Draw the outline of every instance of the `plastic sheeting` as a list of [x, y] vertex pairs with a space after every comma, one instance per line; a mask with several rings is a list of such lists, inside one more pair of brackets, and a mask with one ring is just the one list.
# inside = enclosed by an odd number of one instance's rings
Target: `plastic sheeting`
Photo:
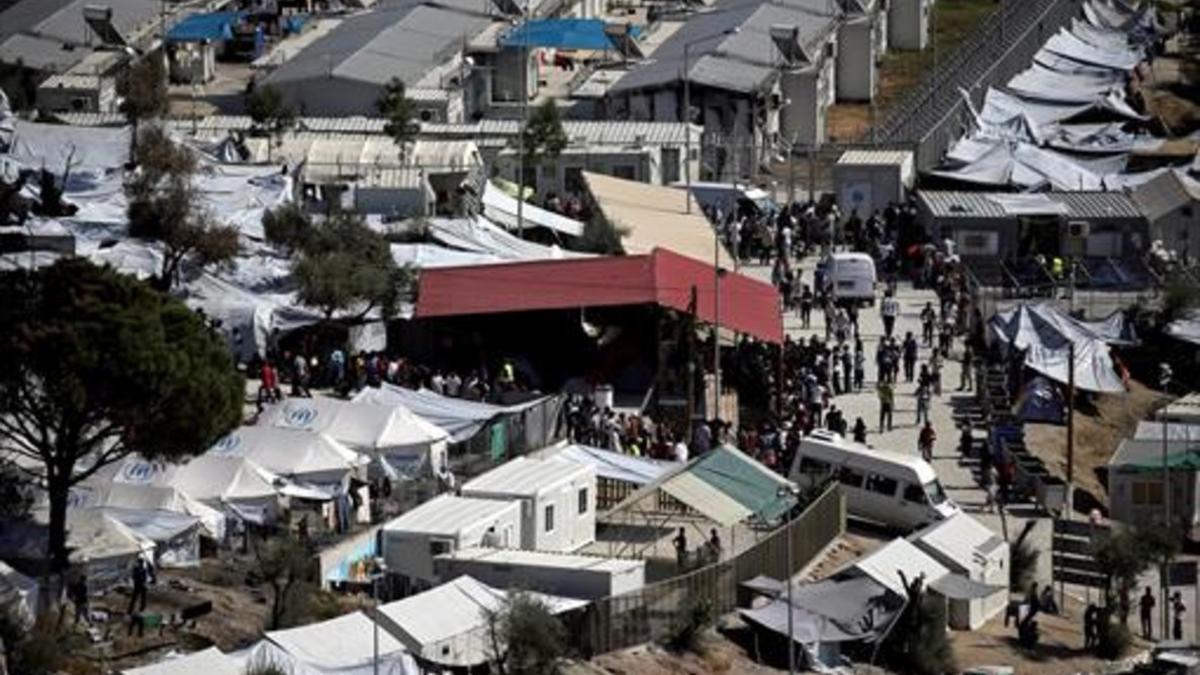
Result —
[[625, 454], [577, 444], [573, 444], [563, 448], [554, 455], [577, 463], [595, 466], [598, 477], [613, 480], [625, 482], [640, 486], [652, 483], [671, 471], [680, 467], [679, 463], [630, 456]]
[[1033, 306], [1022, 304], [1012, 310], [998, 314], [989, 322], [994, 335], [1003, 342], [1026, 352], [1025, 361], [1026, 366], [1059, 383], [1067, 383], [1070, 376], [1069, 347], [1073, 342], [1075, 350], [1075, 386], [1086, 391], [1116, 393], [1124, 393], [1125, 387], [1122, 378], [1115, 369], [1106, 339], [1110, 339], [1115, 343], [1128, 343], [1130, 336], [1124, 327], [1123, 319], [1115, 316], [1101, 322], [1080, 322], [1064, 315], [1051, 305], [1044, 303]]
[[[483, 198], [484, 216], [509, 229], [518, 229], [517, 200], [512, 196], [489, 181], [484, 186]], [[543, 227], [573, 237], [579, 237], [583, 235], [584, 224], [527, 202], [521, 208], [521, 219], [526, 227]]]
[[393, 244], [389, 245], [392, 257], [398, 266], [419, 270], [446, 267], [472, 266], [505, 262], [503, 258], [487, 253], [461, 251], [434, 244]]
[[122, 671], [123, 675], [244, 675], [245, 671], [238, 660], [223, 653], [214, 646], [205, 650], [171, 658], [146, 666], [135, 668], [127, 668]]
[[69, 164], [73, 173], [78, 172], [101, 174], [124, 167], [129, 161], [131, 131], [130, 127], [81, 127], [35, 123], [17, 119], [12, 123], [13, 129], [8, 155], [23, 167], [38, 170], [44, 168], [60, 175]]
[[1200, 345], [1200, 311], [1185, 317], [1171, 322], [1166, 329], [1167, 334], [1176, 339], [1185, 342], [1195, 345]]
[[489, 423], [499, 417], [508, 414], [518, 414], [542, 403], [546, 398], [538, 398], [525, 403], [511, 406], [501, 406], [445, 396], [426, 389], [414, 390], [386, 383], [379, 388], [365, 388], [355, 396], [354, 401], [370, 403], [386, 406], [398, 406], [408, 410], [445, 431], [455, 443], [468, 440], [477, 434]]
[[521, 239], [510, 234], [487, 219], [482, 217], [468, 218], [433, 218], [428, 221], [430, 237], [446, 246], [468, 252], [489, 255], [508, 261], [527, 260], [558, 259], [573, 257], [583, 257], [583, 254], [564, 251], [556, 247], [543, 245]]

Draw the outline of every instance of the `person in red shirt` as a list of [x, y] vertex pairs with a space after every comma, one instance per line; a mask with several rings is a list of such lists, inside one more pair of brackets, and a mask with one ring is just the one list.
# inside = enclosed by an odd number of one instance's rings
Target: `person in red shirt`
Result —
[[282, 398], [282, 393], [279, 387], [277, 373], [273, 365], [268, 361], [263, 364], [260, 373], [260, 378], [261, 382], [258, 394], [258, 403], [261, 405], [264, 399], [271, 402], [279, 402]]
[[935, 431], [927, 419], [924, 426], [921, 430], [918, 441], [919, 450], [923, 459], [927, 462], [932, 461], [933, 453], [933, 447], [937, 437]]

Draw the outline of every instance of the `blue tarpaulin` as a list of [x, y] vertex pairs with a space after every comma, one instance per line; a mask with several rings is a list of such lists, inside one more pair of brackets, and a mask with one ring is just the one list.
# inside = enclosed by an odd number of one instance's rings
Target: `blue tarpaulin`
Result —
[[241, 12], [210, 12], [190, 15], [174, 26], [167, 33], [167, 42], [186, 42], [219, 41], [228, 40], [233, 37], [233, 27], [239, 22], [243, 16]]
[[[501, 40], [504, 46], [521, 46], [566, 49], [580, 49], [601, 51], [613, 48], [613, 44], [604, 33], [605, 21], [597, 19], [562, 18], [548, 18], [531, 20], [517, 27]], [[641, 32], [638, 26], [630, 26], [630, 36], [635, 37]]]

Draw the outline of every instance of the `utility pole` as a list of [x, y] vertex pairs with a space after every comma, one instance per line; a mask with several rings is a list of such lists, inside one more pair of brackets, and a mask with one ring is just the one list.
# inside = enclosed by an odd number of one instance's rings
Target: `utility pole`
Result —
[[518, 134], [519, 152], [519, 166], [517, 208], [517, 220], [518, 236], [523, 238], [524, 232], [523, 210], [526, 166], [525, 135], [528, 119], [528, 99], [529, 95], [528, 86], [529, 61], [528, 56], [529, 28], [528, 24], [529, 12], [528, 1], [523, 8], [521, 35], [522, 33], [521, 50], [522, 73], [521, 108], [521, 123]]
[[682, 117], [685, 124], [685, 177], [686, 183], [685, 212], [690, 215], [691, 211], [692, 174], [690, 161], [691, 153], [691, 113], [689, 63], [690, 47], [692, 43], [686, 42], [683, 48], [683, 106]]
[[[1162, 451], [1164, 524], [1170, 537], [1173, 532], [1173, 525], [1171, 511], [1171, 489], [1169, 459], [1169, 423], [1164, 404], [1164, 408], [1159, 413], [1162, 423]], [[1170, 556], [1168, 555], [1162, 567], [1160, 578], [1161, 593], [1160, 600], [1162, 607], [1162, 636], [1167, 637], [1169, 626], [1169, 582]], [[1159, 366], [1160, 388], [1164, 393], [1169, 393], [1173, 375], [1171, 366], [1163, 361]]]
[[698, 302], [697, 286], [693, 284], [690, 290], [690, 299], [688, 307], [688, 316], [684, 326], [687, 333], [685, 337], [687, 350], [686, 377], [685, 437], [690, 447], [694, 427], [695, 405], [695, 374], [697, 369], [695, 359], [695, 325]]
[[1066, 427], [1067, 439], [1067, 476], [1068, 510], [1072, 507], [1071, 503], [1073, 488], [1074, 431], [1074, 420], [1075, 412], [1074, 408], [1075, 394], [1075, 345], [1073, 341], [1068, 346], [1069, 360], [1067, 406], [1067, 423]]
[[714, 317], [712, 334], [714, 347], [713, 354], [714, 386], [714, 419], [719, 418], [720, 412], [722, 378], [720, 357], [721, 351], [720, 341], [721, 305], [720, 299], [722, 270], [719, 257], [720, 247], [720, 237], [714, 234]]

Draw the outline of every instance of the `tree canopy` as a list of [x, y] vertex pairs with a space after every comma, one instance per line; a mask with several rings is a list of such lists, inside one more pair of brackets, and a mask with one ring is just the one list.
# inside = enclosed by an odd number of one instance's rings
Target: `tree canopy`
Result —
[[527, 163], [534, 164], [544, 159], [552, 159], [558, 156], [570, 143], [562, 124], [561, 115], [553, 99], [547, 99], [544, 103], [537, 107], [526, 123], [523, 129], [525, 158]]
[[161, 242], [164, 246], [158, 282], [161, 289], [167, 290], [176, 282], [185, 260], [203, 266], [220, 264], [233, 258], [239, 251], [238, 233], [235, 228], [218, 224], [200, 204], [193, 182], [196, 165], [194, 157], [188, 149], [174, 143], [162, 128], [151, 126], [141, 130], [135, 156], [137, 171], [127, 183], [129, 231], [132, 236]]
[[152, 56], [136, 61], [117, 82], [117, 92], [121, 99], [119, 109], [136, 128], [140, 121], [162, 116], [168, 111], [169, 103], [165, 66], [161, 58]]
[[66, 568], [65, 519], [69, 489], [103, 467], [136, 452], [150, 460], [174, 461], [200, 453], [241, 421], [244, 386], [224, 344], [187, 306], [133, 278], [75, 257], [34, 272], [19, 271], [0, 274], [0, 353], [0, 459], [22, 460], [21, 466], [40, 465], [29, 477], [48, 491], [50, 552], [55, 571]]
[[376, 104], [378, 112], [387, 120], [383, 131], [393, 139], [402, 151], [408, 143], [414, 139], [418, 130], [415, 122], [416, 114], [416, 108], [414, 102], [406, 96], [406, 88], [403, 82], [397, 78], [392, 78], [386, 86]]
[[560, 672], [560, 662], [566, 655], [566, 632], [562, 624], [543, 601], [527, 592], [511, 589], [501, 606], [495, 611], [484, 610], [484, 617], [488, 628], [489, 646], [493, 663], [500, 675], [551, 675]]
[[293, 255], [292, 270], [301, 302], [321, 310], [328, 321], [337, 312], [351, 312], [360, 319], [376, 308], [387, 318], [394, 315], [401, 296], [412, 283], [411, 270], [396, 265], [385, 237], [371, 229], [355, 214], [339, 211], [322, 221], [315, 222], [299, 207], [285, 205], [264, 216], [264, 228], [268, 241], [288, 249]]

